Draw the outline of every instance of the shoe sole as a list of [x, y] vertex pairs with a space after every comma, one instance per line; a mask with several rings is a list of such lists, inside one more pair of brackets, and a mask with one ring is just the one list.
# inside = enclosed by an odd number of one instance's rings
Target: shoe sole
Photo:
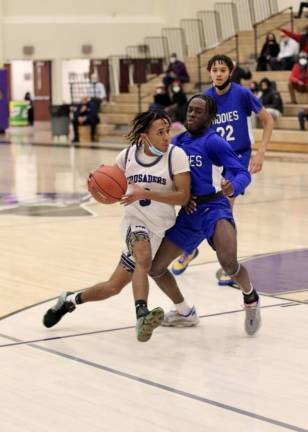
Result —
[[144, 342], [148, 341], [151, 337], [154, 330], [156, 328], [161, 325], [162, 321], [164, 317], [164, 312], [162, 308], [157, 308], [149, 312], [149, 314], [145, 316], [144, 321], [142, 328], [138, 334], [137, 333], [137, 338], [139, 342]]
[[230, 279], [230, 280], [227, 281], [221, 280], [218, 281], [218, 285], [221, 286], [232, 286], [236, 283], [234, 281]]
[[194, 255], [186, 265], [185, 267], [179, 270], [174, 269], [173, 266], [171, 269], [172, 273], [177, 276], [178, 275], [182, 274], [187, 268], [191, 262], [193, 260], [198, 256], [199, 252], [199, 251], [197, 248], [196, 251]]
[[197, 326], [199, 323], [199, 319], [197, 322], [175, 323], [170, 323], [162, 321], [161, 326], [166, 327], [179, 327], [177, 328], [186, 327], [190, 327]]

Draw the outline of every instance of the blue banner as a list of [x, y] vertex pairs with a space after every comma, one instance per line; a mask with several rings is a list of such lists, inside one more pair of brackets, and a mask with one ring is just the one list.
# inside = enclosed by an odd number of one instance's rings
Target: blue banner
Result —
[[3, 69], [0, 69], [0, 130], [6, 130], [8, 127], [8, 119], [9, 115], [8, 102], [8, 88], [7, 71]]

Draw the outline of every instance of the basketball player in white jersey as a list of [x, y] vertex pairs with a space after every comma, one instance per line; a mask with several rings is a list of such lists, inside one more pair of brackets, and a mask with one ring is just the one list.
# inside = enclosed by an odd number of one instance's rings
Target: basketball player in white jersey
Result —
[[188, 158], [183, 150], [170, 144], [170, 117], [163, 111], [148, 111], [138, 115], [134, 120], [132, 128], [128, 135], [131, 146], [121, 152], [116, 159], [116, 163], [125, 173], [128, 183], [128, 189], [121, 201], [125, 208], [122, 226], [123, 237], [126, 246], [121, 256], [120, 262], [108, 281], [100, 283], [81, 292], [74, 293], [66, 292], [60, 296], [55, 306], [48, 310], [44, 316], [43, 322], [46, 327], [51, 327], [58, 323], [66, 313], [75, 310], [76, 305], [90, 301], [102, 300], [120, 292], [125, 285], [132, 281], [135, 302], [137, 322], [136, 327], [137, 339], [143, 342], [149, 340], [154, 329], [159, 326], [164, 316], [164, 310], [159, 307], [149, 311], [147, 305], [149, 288], [148, 275], [154, 257], [167, 229], [174, 225], [176, 216], [175, 205], [186, 205], [190, 196], [190, 171]]

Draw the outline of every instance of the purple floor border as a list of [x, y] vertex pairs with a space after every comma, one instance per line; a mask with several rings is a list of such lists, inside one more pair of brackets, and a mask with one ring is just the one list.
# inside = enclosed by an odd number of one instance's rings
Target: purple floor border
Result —
[[257, 290], [262, 293], [273, 295], [289, 292], [301, 291], [308, 290], [308, 249], [299, 250], [279, 253], [252, 258], [243, 263], [249, 272], [252, 282]]

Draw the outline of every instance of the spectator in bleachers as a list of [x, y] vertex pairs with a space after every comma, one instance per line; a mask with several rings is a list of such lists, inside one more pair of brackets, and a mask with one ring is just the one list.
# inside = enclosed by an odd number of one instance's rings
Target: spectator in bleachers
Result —
[[169, 95], [165, 88], [164, 84], [163, 83], [159, 83], [156, 87], [154, 96], [153, 97], [153, 102], [150, 106], [149, 108], [150, 110], [163, 109], [171, 105], [171, 100]]
[[280, 38], [280, 50], [277, 58], [271, 59], [270, 64], [272, 70], [292, 70], [293, 65], [295, 64], [299, 49], [298, 43], [293, 39], [288, 36], [282, 32]]
[[166, 110], [169, 114], [174, 122], [178, 122], [183, 124], [185, 120], [187, 103], [187, 98], [186, 94], [183, 90], [182, 82], [178, 81], [173, 81], [171, 89], [172, 93], [171, 100], [171, 104]]
[[279, 45], [277, 42], [275, 34], [270, 32], [271, 33], [267, 33], [265, 42], [262, 48], [257, 64], [257, 71], [265, 71], [267, 70], [271, 60], [277, 57], [279, 53]]
[[190, 81], [190, 78], [187, 71], [185, 64], [181, 61], [177, 59], [177, 57], [176, 53], [172, 53], [170, 57], [170, 62], [166, 71], [166, 74], [163, 79], [163, 82], [167, 92], [170, 85], [174, 81], [179, 81], [182, 83], [186, 83]]
[[[260, 94], [259, 84], [255, 81], [251, 81], [250, 85], [249, 87], [252, 93], [259, 99], [261, 92]], [[251, 124], [252, 128], [256, 128], [257, 126], [258, 120], [256, 115], [252, 110], [251, 115]]]
[[34, 110], [33, 101], [31, 97], [31, 93], [30, 92], [26, 92], [25, 97], [24, 95], [24, 100], [28, 101], [28, 109], [27, 113], [28, 123], [30, 126], [33, 126], [34, 122]]
[[231, 81], [236, 83], [240, 85], [242, 80], [250, 80], [252, 77], [251, 71], [247, 68], [240, 67], [238, 63], [235, 61], [233, 61], [234, 67], [234, 68], [231, 75]]
[[251, 82], [249, 87], [253, 94], [258, 98], [259, 98], [260, 93], [259, 84], [255, 81], [251, 81]]
[[263, 78], [260, 82], [260, 94], [259, 99], [262, 104], [272, 116], [274, 120], [281, 116], [283, 112], [283, 104], [282, 99], [279, 93], [275, 88], [272, 82], [267, 78]]
[[298, 33], [294, 32], [281, 28], [280, 30], [288, 36], [299, 43], [299, 51], [301, 52], [303, 51], [307, 53], [308, 55], [308, 26], [305, 26], [302, 33]]
[[291, 99], [292, 103], [296, 104], [297, 102], [295, 92], [296, 90], [300, 93], [308, 93], [308, 55], [304, 52], [300, 52], [297, 63], [293, 66], [289, 80], [289, 86], [288, 84]]
[[98, 75], [95, 72], [91, 74], [89, 85], [87, 91], [87, 95], [91, 100], [92, 98], [95, 104], [96, 104], [97, 112], [101, 111], [100, 110], [101, 104], [106, 100], [107, 96], [105, 87], [103, 83], [99, 81]]
[[[297, 19], [301, 18], [302, 13], [304, 8], [308, 8], [308, 2], [300, 2], [300, 6], [299, 9], [298, 14], [293, 17]], [[308, 16], [306, 13], [306, 17]]]
[[79, 142], [79, 126], [89, 125], [91, 129], [91, 140], [93, 143], [96, 139], [96, 129], [98, 122], [99, 124], [99, 119], [97, 109], [95, 102], [87, 97], [83, 97], [81, 102], [78, 106], [76, 110], [73, 115], [73, 119], [72, 121], [74, 133], [74, 137], [72, 142]]
[[307, 121], [308, 119], [308, 109], [304, 109], [304, 110], [299, 112], [298, 114], [298, 118], [299, 122], [300, 130], [305, 131], [305, 121]]

